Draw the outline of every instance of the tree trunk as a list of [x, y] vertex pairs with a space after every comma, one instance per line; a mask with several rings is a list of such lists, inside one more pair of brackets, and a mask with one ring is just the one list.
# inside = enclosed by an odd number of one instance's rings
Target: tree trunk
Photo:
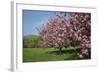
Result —
[[59, 52], [61, 56], [62, 53], [62, 48], [59, 48]]

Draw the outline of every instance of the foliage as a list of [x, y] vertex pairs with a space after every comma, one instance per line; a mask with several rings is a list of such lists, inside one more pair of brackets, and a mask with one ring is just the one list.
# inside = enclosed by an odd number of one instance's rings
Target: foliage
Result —
[[31, 36], [24, 36], [23, 41], [23, 47], [26, 48], [38, 48], [39, 47], [38, 44], [41, 39], [41, 37], [39, 36], [33, 35]]

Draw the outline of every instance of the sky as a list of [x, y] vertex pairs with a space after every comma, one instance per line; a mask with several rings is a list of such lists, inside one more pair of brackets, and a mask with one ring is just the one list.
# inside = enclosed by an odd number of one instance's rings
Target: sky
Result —
[[39, 28], [44, 24], [45, 25], [48, 21], [50, 18], [54, 17], [54, 12], [44, 11], [28, 10], [23, 10], [23, 34], [24, 36], [31, 35], [38, 35], [39, 33], [37, 29], [35, 28]]

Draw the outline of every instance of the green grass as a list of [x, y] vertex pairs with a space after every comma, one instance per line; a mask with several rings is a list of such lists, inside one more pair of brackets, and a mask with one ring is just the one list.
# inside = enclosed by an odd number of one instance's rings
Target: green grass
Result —
[[42, 48], [23, 48], [23, 62], [34, 62], [47, 61], [58, 61], [71, 60], [76, 60], [80, 59], [78, 55], [77, 54], [78, 50], [77, 46], [76, 48], [74, 47], [70, 47], [68, 48], [63, 48], [62, 50], [62, 54], [59, 54], [59, 50], [58, 49], [50, 48], [44, 48], [46, 49]]

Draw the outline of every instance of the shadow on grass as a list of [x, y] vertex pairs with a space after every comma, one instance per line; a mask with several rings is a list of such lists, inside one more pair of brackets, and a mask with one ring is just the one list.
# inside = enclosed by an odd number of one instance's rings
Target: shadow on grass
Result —
[[65, 49], [60, 52], [59, 50], [46, 52], [49, 54], [60, 55], [64, 56], [62, 55], [66, 56], [64, 60], [81, 60], [81, 58], [76, 54], [79, 53], [80, 53], [80, 48], [74, 49], [66, 49], [68, 48]]
[[59, 55], [68, 54], [76, 54], [80, 52], [80, 48], [76, 48], [78, 49], [65, 49], [60, 52], [59, 50], [54, 51], [50, 51], [46, 53], [58, 55], [61, 54]]

